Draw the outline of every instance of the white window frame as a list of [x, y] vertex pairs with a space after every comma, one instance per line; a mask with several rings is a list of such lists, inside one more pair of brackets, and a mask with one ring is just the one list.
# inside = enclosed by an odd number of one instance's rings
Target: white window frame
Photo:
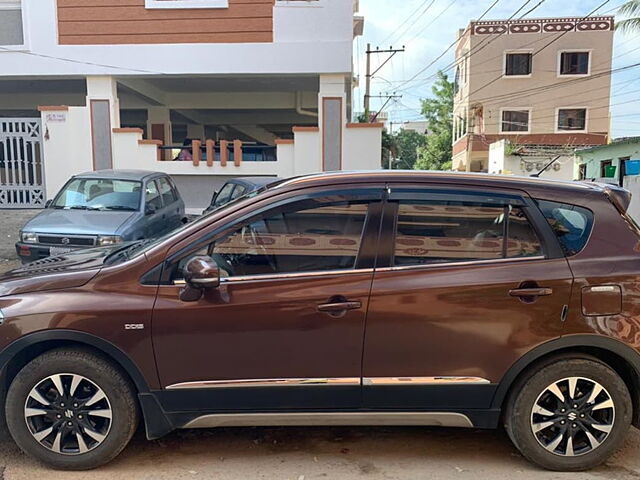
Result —
[[[528, 49], [524, 50], [522, 49], [520, 50], [505, 50], [503, 58], [503, 67], [502, 74], [503, 78], [508, 79], [516, 79], [531, 78], [533, 73], [533, 49]], [[531, 61], [531, 73], [524, 75], [507, 75], [507, 57], [511, 54], [529, 54], [532, 56]]]
[[[555, 133], [567, 134], [574, 133], [587, 133], [589, 126], [589, 108], [584, 106], [564, 106], [556, 108], [555, 119]], [[585, 128], [582, 130], [567, 130], [559, 128], [559, 114], [560, 110], [585, 110]]]
[[228, 0], [145, 0], [145, 9], [205, 9], [224, 8], [228, 8], [229, 4]]
[[29, 40], [28, 42], [28, 37], [27, 18], [25, 0], [15, 0], [12, 5], [0, 5], [0, 10], [21, 10], [23, 38], [23, 43], [16, 45], [0, 45], [0, 53], [4, 50], [20, 51], [24, 51], [28, 50]]
[[[523, 108], [515, 107], [509, 107], [500, 109], [499, 126], [499, 133], [507, 135], [519, 135], [530, 134], [532, 127], [532, 109], [529, 107], [521, 107]], [[506, 112], [525, 112], [525, 110], [528, 114], [528, 127], [526, 131], [503, 131], [503, 113]]]
[[[582, 49], [564, 49], [558, 51], [557, 64], [557, 78], [567, 78], [586, 77], [591, 76], [592, 67], [593, 59], [593, 49], [584, 48]], [[588, 53], [589, 55], [588, 70], [587, 74], [561, 74], [562, 62], [562, 53]]]

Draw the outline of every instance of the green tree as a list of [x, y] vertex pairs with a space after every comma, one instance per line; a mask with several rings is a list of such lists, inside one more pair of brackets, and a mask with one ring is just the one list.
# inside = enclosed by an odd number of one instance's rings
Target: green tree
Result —
[[418, 159], [418, 151], [425, 146], [427, 142], [427, 136], [421, 133], [411, 130], [405, 130], [403, 129], [394, 135], [397, 148], [397, 159], [394, 168], [401, 169], [413, 169]]
[[623, 31], [636, 31], [640, 32], [640, 0], [630, 0], [622, 5], [618, 11], [618, 13], [627, 17], [629, 17], [617, 23], [617, 28]]
[[447, 170], [451, 168], [452, 160], [453, 105], [454, 101], [454, 83], [449, 81], [445, 72], [439, 71], [435, 82], [432, 88], [433, 97], [422, 101], [422, 113], [425, 117], [430, 127], [430, 133], [427, 137], [425, 146], [419, 148], [418, 159], [414, 168], [428, 170]]

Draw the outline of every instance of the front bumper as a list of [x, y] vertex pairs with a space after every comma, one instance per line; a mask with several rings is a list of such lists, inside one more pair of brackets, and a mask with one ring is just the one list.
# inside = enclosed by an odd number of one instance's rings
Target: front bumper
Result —
[[[64, 253], [59, 251], [57, 252], [51, 253], [51, 249], [55, 247], [44, 245], [29, 243], [18, 242], [15, 244], [16, 252], [23, 264], [46, 258], [54, 254], [61, 254]], [[64, 247], [66, 250], [71, 251], [79, 250], [83, 248], [90, 248], [88, 247]]]

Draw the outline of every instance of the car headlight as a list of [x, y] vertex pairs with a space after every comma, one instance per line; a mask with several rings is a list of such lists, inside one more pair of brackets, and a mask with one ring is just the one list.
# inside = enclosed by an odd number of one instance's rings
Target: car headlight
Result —
[[27, 243], [37, 243], [38, 241], [38, 236], [36, 233], [32, 232], [21, 232], [20, 234], [21, 240], [22, 242]]
[[122, 238], [119, 236], [98, 236], [96, 241], [96, 245], [99, 246], [108, 246], [117, 244], [122, 242]]

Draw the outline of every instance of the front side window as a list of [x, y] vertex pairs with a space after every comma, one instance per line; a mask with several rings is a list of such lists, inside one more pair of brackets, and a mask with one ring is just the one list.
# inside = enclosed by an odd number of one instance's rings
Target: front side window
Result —
[[562, 52], [560, 62], [560, 75], [589, 75], [589, 66], [590, 56], [589, 52]]
[[52, 204], [52, 208], [63, 209], [108, 210], [137, 211], [140, 207], [141, 193], [141, 182], [124, 180], [76, 178], [70, 181], [57, 196]]
[[506, 110], [502, 112], [501, 127], [501, 132], [529, 132], [529, 120], [530, 112], [527, 110]]
[[586, 131], [586, 122], [587, 110], [583, 108], [578, 108], [576, 109], [560, 109], [558, 112], [558, 122], [557, 129], [561, 131]]
[[399, 203], [395, 243], [394, 266], [403, 266], [526, 257], [542, 255], [542, 246], [521, 207], [500, 206], [464, 201], [428, 200], [406, 200]]
[[506, 55], [505, 76], [529, 76], [532, 72], [532, 53], [508, 53]]
[[570, 256], [576, 255], [585, 247], [591, 232], [593, 224], [593, 213], [589, 210], [585, 208], [573, 205], [543, 200], [538, 200], [537, 202], [540, 209], [550, 225], [556, 236], [565, 255]]
[[22, 15], [22, 7], [21, 0], [0, 0], [0, 46], [22, 46], [24, 43], [24, 31]]
[[[200, 250], [197, 255], [210, 255], [219, 265], [222, 275], [228, 277], [327, 271], [354, 269], [360, 248], [369, 202], [362, 201], [326, 203], [310, 200], [271, 210], [239, 225], [234, 231]], [[180, 263], [180, 268], [188, 260], [189, 256]]]

